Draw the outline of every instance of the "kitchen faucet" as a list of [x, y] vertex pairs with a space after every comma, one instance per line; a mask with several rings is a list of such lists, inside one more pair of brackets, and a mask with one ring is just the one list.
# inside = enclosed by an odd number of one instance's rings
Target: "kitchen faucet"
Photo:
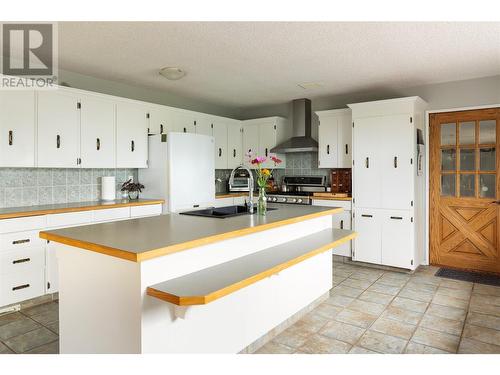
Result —
[[249, 175], [249, 181], [250, 179], [249, 188], [249, 193], [248, 212], [253, 215], [254, 210], [253, 195], [254, 183], [254, 179], [252, 171], [246, 166], [242, 164], [234, 169], [232, 171], [230, 175], [229, 182], [229, 184], [234, 184], [234, 180], [235, 172], [239, 169], [243, 169], [247, 171]]

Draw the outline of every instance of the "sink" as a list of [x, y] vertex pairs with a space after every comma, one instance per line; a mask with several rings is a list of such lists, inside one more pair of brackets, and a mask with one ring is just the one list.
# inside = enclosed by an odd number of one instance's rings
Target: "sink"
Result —
[[[229, 206], [217, 208], [211, 208], [199, 210], [190, 211], [179, 213], [185, 215], [218, 218], [224, 218], [250, 214], [248, 210], [247, 206], [241, 205], [235, 205], [233, 206]], [[267, 208], [267, 212], [268, 211], [276, 210], [278, 208]], [[254, 213], [256, 213], [256, 209], [254, 206]]]

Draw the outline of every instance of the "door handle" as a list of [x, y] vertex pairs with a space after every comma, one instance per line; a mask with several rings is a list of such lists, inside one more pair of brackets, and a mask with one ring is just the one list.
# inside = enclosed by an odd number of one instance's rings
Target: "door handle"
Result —
[[13, 132], [11, 129], [8, 133], [8, 142], [9, 146], [12, 146], [13, 144]]
[[233, 157], [236, 157], [236, 151], [237, 150], [233, 149]]
[[398, 158], [396, 155], [394, 158], [394, 168], [397, 168], [398, 166]]
[[366, 168], [369, 168], [369, 157], [366, 157], [366, 161], [365, 162]]
[[188, 132], [187, 131], [186, 127], [184, 127], [183, 130], [184, 133]]
[[163, 124], [160, 124], [160, 134], [163, 134]]
[[31, 242], [30, 241], [30, 239], [19, 239], [21, 240], [16, 240], [12, 241], [12, 244], [15, 245], [27, 243]]
[[346, 144], [345, 147], [345, 152], [347, 156], [348, 153], [348, 144]]
[[23, 284], [25, 285], [20, 285], [12, 288], [12, 291], [14, 291], [27, 288], [30, 287], [30, 284]]
[[267, 158], [268, 154], [268, 148], [265, 148], [265, 155]]
[[222, 150], [223, 149], [219, 148], [218, 156], [221, 157], [222, 155]]
[[363, 214], [360, 216], [368, 218], [372, 218], [374, 216], [372, 215], [367, 214]]
[[135, 143], [133, 139], [131, 142], [131, 152], [134, 152], [135, 150]]
[[396, 216], [392, 216], [389, 218], [396, 220], [401, 220], [404, 218], [402, 217]]
[[340, 223], [340, 229], [344, 229], [344, 220], [341, 220]]
[[98, 137], [96, 140], [96, 149], [99, 150], [100, 150], [100, 145], [101, 147], [100, 140]]
[[61, 145], [61, 139], [60, 135], [57, 135], [56, 138], [56, 147], [59, 149]]
[[330, 145], [327, 145], [327, 154], [330, 154]]
[[500, 205], [500, 200], [491, 202], [493, 204], [495, 204]]
[[11, 263], [16, 264], [23, 263], [31, 261], [30, 260], [30, 258], [25, 258], [21, 259], [15, 260]]

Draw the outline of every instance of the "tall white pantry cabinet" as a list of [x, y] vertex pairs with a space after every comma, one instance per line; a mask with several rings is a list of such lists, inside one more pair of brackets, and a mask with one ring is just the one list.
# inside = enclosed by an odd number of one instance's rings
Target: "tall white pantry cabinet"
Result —
[[424, 138], [416, 133], [423, 134], [425, 110], [428, 104], [418, 97], [408, 97], [395, 99], [353, 104], [348, 104], [352, 111], [353, 141], [353, 216], [354, 229], [358, 232], [353, 248], [353, 260], [409, 269], [415, 269], [420, 262], [424, 239], [423, 231], [424, 221], [424, 174], [417, 171], [419, 152], [417, 140]]

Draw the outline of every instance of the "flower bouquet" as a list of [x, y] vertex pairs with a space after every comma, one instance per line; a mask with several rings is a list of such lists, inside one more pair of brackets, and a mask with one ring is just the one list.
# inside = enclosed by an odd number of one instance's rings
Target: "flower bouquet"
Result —
[[[267, 161], [267, 157], [259, 156], [253, 157], [252, 153], [248, 153], [247, 156], [251, 165], [256, 166], [257, 184], [259, 192], [257, 204], [257, 213], [260, 215], [265, 215], [267, 210], [267, 202], [265, 189], [267, 185], [269, 179], [272, 175], [273, 170], [267, 168], [263, 168], [262, 165]], [[282, 162], [277, 156], [272, 155], [270, 158], [276, 166]]]

